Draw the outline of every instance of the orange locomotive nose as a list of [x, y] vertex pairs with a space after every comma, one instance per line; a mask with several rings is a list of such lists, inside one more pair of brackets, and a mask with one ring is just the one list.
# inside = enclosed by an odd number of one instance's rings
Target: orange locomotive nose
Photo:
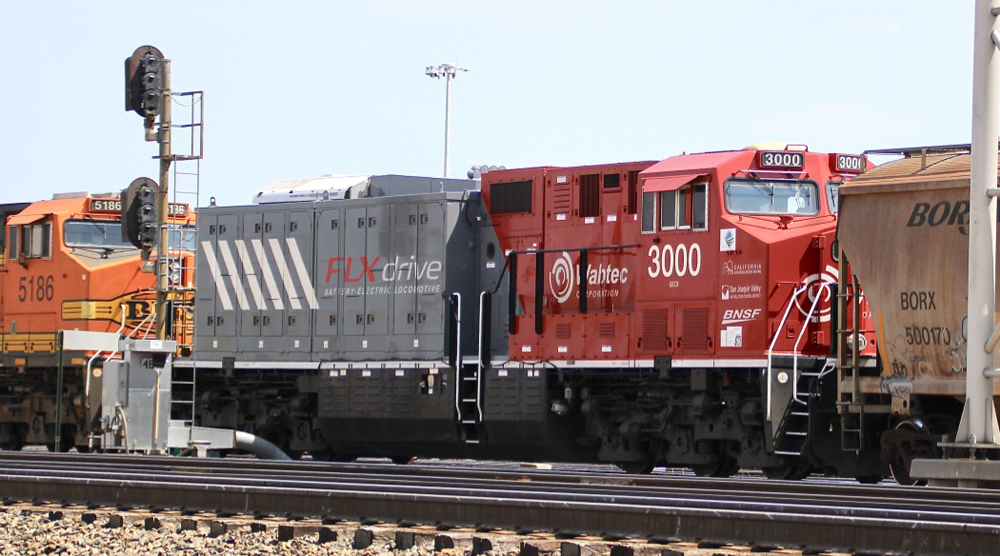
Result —
[[[59, 194], [52, 200], [0, 206], [0, 213], [4, 218], [3, 255], [0, 259], [0, 286], [3, 302], [0, 306], [0, 340], [3, 346], [0, 365], [37, 377], [37, 385], [15, 396], [12, 409], [16, 416], [6, 435], [0, 432], [0, 445], [16, 446], [27, 443], [51, 444], [54, 433], [57, 331], [119, 332], [125, 335], [147, 334], [152, 328], [155, 298], [155, 275], [143, 271], [139, 250], [123, 238], [120, 199], [110, 196], [93, 197], [83, 193]], [[63, 442], [86, 448], [92, 402], [83, 396], [85, 369], [93, 353], [79, 351], [64, 353], [66, 405], [62, 411]], [[185, 205], [171, 212], [171, 236], [178, 262], [186, 259], [181, 252], [194, 246], [194, 218]], [[187, 293], [174, 293], [178, 307], [191, 298], [190, 288]], [[193, 260], [188, 253], [188, 274], [193, 274]], [[174, 315], [179, 331], [184, 326]], [[90, 364], [100, 366], [99, 358]]]

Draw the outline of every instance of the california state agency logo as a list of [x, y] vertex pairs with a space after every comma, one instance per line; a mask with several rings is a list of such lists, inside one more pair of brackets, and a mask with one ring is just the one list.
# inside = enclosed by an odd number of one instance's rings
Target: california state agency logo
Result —
[[561, 256], [556, 259], [549, 274], [548, 279], [550, 290], [558, 303], [564, 303], [570, 298], [575, 286], [576, 275], [573, 263], [568, 252], [563, 252]]

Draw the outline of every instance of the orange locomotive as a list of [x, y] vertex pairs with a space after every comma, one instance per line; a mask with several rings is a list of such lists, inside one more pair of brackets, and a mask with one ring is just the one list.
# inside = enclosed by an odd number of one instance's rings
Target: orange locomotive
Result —
[[[54, 448], [56, 422], [62, 422], [61, 449], [88, 447], [88, 435], [98, 412], [96, 397], [88, 399], [87, 391], [94, 391], [85, 380], [88, 364], [92, 366], [91, 376], [100, 377], [100, 360], [86, 351], [68, 351], [62, 354], [64, 393], [62, 412], [57, 410], [56, 398], [59, 357], [58, 330], [116, 332], [137, 337], [154, 333], [155, 274], [143, 271], [139, 250], [122, 237], [121, 200], [114, 194], [92, 196], [85, 193], [57, 194], [52, 200], [0, 206], [0, 215], [5, 220], [0, 263], [0, 401], [7, 410], [0, 418], [0, 449], [18, 449], [26, 444], [44, 444]], [[188, 248], [194, 238], [194, 215], [185, 204], [170, 205], [170, 247], [175, 248], [168, 266], [170, 284], [180, 293], [193, 285], [192, 257]], [[185, 293], [175, 294], [170, 317], [180, 345], [187, 344]]]

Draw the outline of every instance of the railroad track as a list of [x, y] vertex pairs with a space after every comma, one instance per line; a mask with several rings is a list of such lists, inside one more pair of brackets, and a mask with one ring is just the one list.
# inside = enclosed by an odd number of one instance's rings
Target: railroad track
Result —
[[635, 476], [609, 473], [412, 466], [312, 463], [288, 463], [234, 459], [212, 460], [9, 452], [0, 454], [0, 494], [9, 499], [131, 507], [173, 508], [221, 513], [253, 513], [361, 521], [437, 524], [445, 526], [554, 532], [563, 536], [598, 535], [606, 538], [627, 537], [864, 552], [911, 552], [919, 554], [995, 554], [1000, 540], [1000, 496], [987, 491], [751, 480], [714, 480], [669, 476]]

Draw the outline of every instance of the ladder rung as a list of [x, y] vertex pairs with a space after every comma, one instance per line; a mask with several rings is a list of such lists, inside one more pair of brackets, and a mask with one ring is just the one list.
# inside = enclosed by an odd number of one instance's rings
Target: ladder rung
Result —
[[785, 434], [789, 436], [799, 436], [803, 437], [808, 435], [806, 432], [792, 431], [787, 431]]
[[774, 454], [778, 455], [793, 456], [801, 456], [801, 452], [783, 451], [776, 450], [775, 449]]
[[463, 420], [462, 419], [461, 424], [476, 424], [476, 421], [474, 420]]
[[467, 444], [479, 444], [479, 440], [477, 439], [466, 439], [465, 442]]
[[474, 398], [464, 398], [460, 401], [467, 403], [475, 403], [477, 400]]

